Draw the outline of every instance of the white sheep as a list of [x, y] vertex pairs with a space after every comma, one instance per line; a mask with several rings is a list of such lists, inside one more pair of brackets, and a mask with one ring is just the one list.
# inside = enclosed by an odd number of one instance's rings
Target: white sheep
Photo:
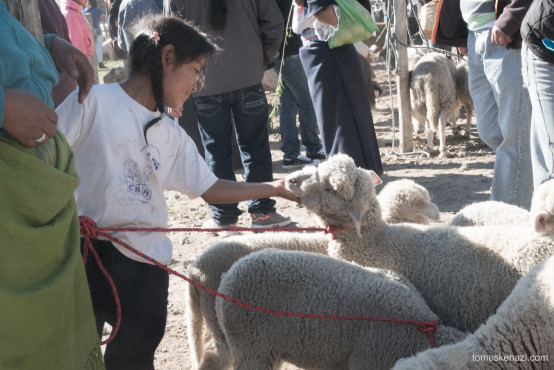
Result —
[[509, 294], [519, 279], [532, 269], [535, 265], [554, 252], [554, 240], [548, 237], [538, 236], [527, 226], [508, 225], [461, 228], [442, 226], [424, 226], [409, 224], [390, 225], [382, 220], [380, 206], [376, 200], [373, 182], [377, 177], [373, 172], [357, 168], [351, 158], [339, 153], [316, 167], [310, 166], [289, 175], [286, 184], [289, 189], [300, 198], [304, 206], [318, 217], [323, 225], [348, 229], [338, 229], [333, 240], [329, 242], [329, 255], [357, 263], [361, 265], [393, 270], [405, 276], [415, 285], [429, 305], [445, 325], [472, 332], [492, 314]]
[[[469, 91], [468, 80], [468, 66], [466, 61], [460, 60], [456, 66], [456, 97], [458, 108], [461, 104], [465, 109], [467, 118], [466, 119], [466, 125], [464, 135], [467, 138], [469, 138], [471, 130], [471, 124], [473, 113], [473, 101]], [[452, 123], [452, 127], [454, 135], [458, 135], [459, 131], [456, 124], [456, 119]], [[456, 112], [460, 111], [457, 107]]]
[[[237, 261], [223, 277], [219, 289], [222, 294], [259, 307], [296, 313], [401, 319], [420, 322], [438, 320], [417, 291], [407, 280], [393, 272], [366, 268], [325, 256], [303, 252], [287, 252], [270, 249], [252, 254]], [[392, 322], [322, 319], [273, 315], [244, 308], [219, 297], [216, 302], [217, 316], [232, 353], [234, 370], [267, 370], [278, 369], [284, 360], [303, 368], [332, 369], [390, 369], [399, 358], [412, 355], [430, 347], [430, 339], [414, 325]], [[455, 343], [466, 336], [458, 330], [440, 325], [435, 339], [436, 345]]]
[[401, 223], [406, 222], [420, 224], [429, 224], [429, 219], [434, 220], [439, 220], [440, 214], [438, 207], [431, 201], [429, 193], [426, 188], [409, 179], [401, 179], [389, 183], [378, 193], [377, 198], [382, 210], [382, 218], [388, 223]]
[[[552, 369], [554, 358], [554, 256], [536, 266], [533, 270], [520, 280], [510, 295], [498, 309], [497, 313], [489, 318], [485, 325], [481, 326], [475, 333], [458, 343], [422, 352], [411, 358], [398, 361], [394, 370], [413, 370], [428, 369], [445, 370], [499, 368]], [[497, 356], [503, 356], [500, 360]]]
[[442, 53], [428, 53], [419, 58], [410, 76], [410, 91], [412, 114], [416, 120], [413, 130], [417, 133], [422, 132], [422, 127], [426, 127], [427, 137], [427, 151], [432, 152], [434, 138], [437, 131], [439, 136], [439, 149], [441, 157], [447, 156], [445, 127], [447, 121], [455, 124], [457, 103], [456, 94], [456, 72], [454, 63]]
[[516, 224], [523, 225], [529, 223], [530, 215], [528, 211], [517, 206], [497, 201], [486, 201], [473, 203], [463, 208], [455, 214], [448, 224], [451, 226], [474, 226], [493, 225]]
[[448, 224], [451, 226], [468, 226], [491, 225], [513, 224], [526, 225], [530, 223], [535, 232], [542, 235], [552, 235], [554, 232], [554, 179], [543, 182], [534, 192], [532, 197], [531, 212], [511, 204], [495, 201], [476, 202], [465, 207], [456, 213], [452, 220]]
[[[212, 246], [200, 255], [187, 270], [187, 276], [193, 280], [213, 290], [217, 290], [221, 280], [221, 276], [239, 259], [251, 253], [270, 247], [285, 250], [300, 250], [326, 254], [328, 241], [323, 233], [273, 233], [269, 233], [231, 237]], [[225, 369], [231, 362], [228, 346], [217, 321], [215, 310], [215, 297], [191, 285], [187, 285], [186, 292], [185, 312], [189, 345], [194, 369]], [[204, 323], [205, 323], [210, 341], [206, 349], [202, 335]]]
[[[213, 290], [217, 290], [222, 274], [226, 272], [234, 262], [250, 253], [270, 247], [286, 250], [300, 250], [326, 254], [328, 245], [327, 238], [321, 233], [304, 234], [296, 233], [266, 233], [262, 235], [250, 235], [230, 238], [214, 245], [202, 254], [188, 269], [188, 275], [192, 280], [196, 281]], [[186, 315], [189, 345], [194, 369], [223, 369], [224, 365], [230, 363], [230, 354], [224, 337], [218, 325], [214, 307], [215, 297], [189, 285], [186, 292]], [[382, 189], [380, 196], [387, 222], [419, 222], [427, 224], [428, 220], [424, 216], [434, 219], [438, 218], [438, 209], [435, 204], [429, 202], [430, 196], [425, 188], [412, 182], [411, 180], [404, 179], [391, 182]], [[209, 339], [206, 349], [202, 335], [205, 322]]]

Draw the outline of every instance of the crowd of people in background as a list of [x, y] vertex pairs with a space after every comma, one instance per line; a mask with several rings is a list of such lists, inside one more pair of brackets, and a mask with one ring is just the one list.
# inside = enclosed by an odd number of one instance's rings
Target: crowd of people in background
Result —
[[[0, 243], [0, 276], [15, 287], [10, 290], [0, 288], [0, 300], [14, 305], [0, 305], [0, 316], [8, 318], [0, 328], [0, 359], [8, 365], [26, 360], [29, 366], [65, 369], [86, 368], [118, 368], [153, 369], [154, 353], [163, 336], [167, 312], [168, 274], [107, 241], [96, 240], [111, 274], [118, 277], [120, 297], [128, 309], [118, 337], [109, 345], [103, 358], [98, 344], [104, 322], [116, 322], [110, 288], [91, 259], [85, 272], [80, 257], [77, 211], [86, 213], [101, 226], [163, 226], [168, 222], [163, 189], [176, 189], [193, 197], [201, 197], [210, 205], [211, 217], [202, 225], [222, 235], [232, 235], [242, 212], [237, 202], [247, 201], [252, 228], [288, 226], [293, 220], [277, 211], [274, 196], [297, 201], [280, 180], [274, 181], [268, 131], [269, 109], [262, 81], [265, 71], [272, 68], [281, 74], [280, 121], [282, 168], [292, 169], [315, 164], [338, 152], [350, 155], [358, 166], [382, 174], [383, 166], [357, 51], [351, 43], [331, 49], [324, 34], [313, 31], [316, 20], [323, 27], [341, 26], [332, 0], [59, 0], [39, 0], [44, 46], [8, 13], [5, 0], [0, 0], [0, 58], [20, 63], [0, 63], [0, 170], [17, 194], [1, 191], [0, 227], [12, 230]], [[457, 48], [469, 61], [469, 89], [474, 102], [478, 135], [496, 154], [490, 198], [529, 209], [533, 189], [554, 176], [554, 9], [550, 0], [439, 0], [433, 43]], [[128, 57], [129, 78], [125, 82], [91, 88], [93, 54], [100, 69], [105, 67], [101, 45], [109, 37], [119, 58]], [[123, 235], [139, 250], [168, 262], [171, 258], [171, 242], [165, 237]], [[195, 118], [202, 148], [198, 147], [173, 119], [189, 114]], [[236, 182], [232, 142], [236, 142], [246, 182]], [[37, 239], [57, 255], [35, 254]], [[16, 311], [34, 304], [33, 320]], [[284, 26], [291, 21], [291, 6], [297, 18], [291, 35]], [[38, 326], [42, 332], [33, 343], [24, 343]], [[32, 297], [24, 294], [29, 285], [41, 286]], [[90, 176], [99, 165], [106, 174], [101, 178]], [[29, 266], [29, 272], [11, 268], [11, 264]], [[62, 303], [68, 316], [55, 315]], [[357, 0], [370, 11], [370, 0]], [[34, 319], [51, 323], [45, 326], [35, 325]], [[137, 284], [150, 293], [137, 293]], [[91, 14], [92, 26], [84, 15]], [[95, 190], [106, 189], [101, 197]]]

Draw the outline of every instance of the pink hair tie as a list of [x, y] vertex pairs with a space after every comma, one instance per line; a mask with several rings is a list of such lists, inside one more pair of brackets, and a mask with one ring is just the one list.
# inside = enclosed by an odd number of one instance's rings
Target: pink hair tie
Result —
[[154, 43], [156, 47], [157, 45], [160, 40], [160, 38], [157, 31], [154, 31], [150, 37], [150, 38]]

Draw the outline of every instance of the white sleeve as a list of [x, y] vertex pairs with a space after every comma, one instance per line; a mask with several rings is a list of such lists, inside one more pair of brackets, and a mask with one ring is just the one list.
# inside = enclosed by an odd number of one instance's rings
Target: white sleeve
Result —
[[57, 126], [66, 138], [70, 146], [73, 148], [75, 144], [80, 138], [85, 119], [85, 111], [87, 102], [87, 98], [82, 104], [78, 104], [78, 90], [75, 90], [55, 109], [58, 116], [58, 122]]
[[179, 137], [179, 149], [177, 153], [177, 157], [171, 170], [166, 183], [168, 189], [180, 191], [192, 199], [200, 196], [212, 186], [218, 179], [211, 171], [200, 154], [193, 140], [188, 136], [184, 130], [179, 127], [177, 129]]

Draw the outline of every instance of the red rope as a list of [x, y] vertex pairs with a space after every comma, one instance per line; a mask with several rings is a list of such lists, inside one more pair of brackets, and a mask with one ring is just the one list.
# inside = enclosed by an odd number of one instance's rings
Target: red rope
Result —
[[329, 319], [337, 320], [391, 322], [407, 324], [416, 326], [420, 332], [428, 336], [431, 347], [435, 347], [434, 338], [440, 324], [438, 321], [413, 321], [404, 319], [363, 316], [349, 316], [293, 312], [270, 309], [242, 302], [203, 285], [172, 269], [137, 250], [131, 246], [107, 233], [107, 231], [162, 232], [191, 231], [217, 232], [223, 230], [248, 231], [321, 231], [332, 234], [333, 240], [337, 231], [352, 229], [347, 227], [335, 227], [329, 226], [325, 229], [321, 228], [232, 228], [209, 229], [195, 228], [99, 228], [91, 218], [84, 216], [79, 217], [81, 233], [85, 240], [85, 246], [84, 257], [89, 248], [93, 254], [99, 267], [110, 283], [115, 298], [117, 310], [117, 322], [108, 339], [101, 344], [105, 344], [113, 339], [117, 333], [121, 319], [121, 307], [115, 286], [111, 277], [102, 265], [90, 239], [93, 238], [104, 237], [120, 245], [162, 269], [184, 280], [190, 284], [210, 294], [224, 299], [241, 307], [264, 313], [283, 316], [306, 318]]

